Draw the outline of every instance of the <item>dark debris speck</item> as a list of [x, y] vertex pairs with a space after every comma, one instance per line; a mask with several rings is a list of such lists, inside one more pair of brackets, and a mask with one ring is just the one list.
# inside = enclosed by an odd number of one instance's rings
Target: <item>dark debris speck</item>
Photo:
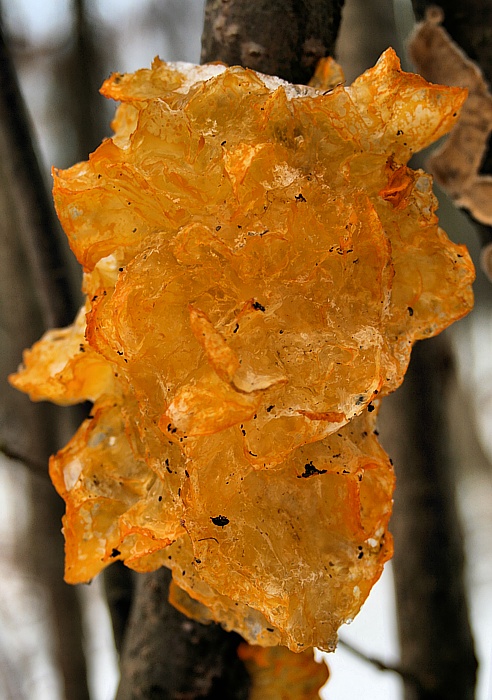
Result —
[[326, 469], [320, 470], [316, 468], [312, 461], [310, 461], [304, 465], [304, 472], [300, 475], [297, 476], [297, 478], [308, 478], [314, 475], [320, 475], [326, 473], [327, 471]]

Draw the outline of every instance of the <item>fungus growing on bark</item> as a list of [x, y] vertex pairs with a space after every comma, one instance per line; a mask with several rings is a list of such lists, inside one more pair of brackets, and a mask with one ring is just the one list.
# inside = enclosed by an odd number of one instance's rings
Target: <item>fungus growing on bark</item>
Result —
[[373, 67], [349, 86], [324, 90], [323, 71], [317, 76], [319, 88], [296, 86], [239, 67], [154, 63], [151, 69], [113, 76], [104, 83], [102, 93], [120, 102], [113, 125], [115, 137], [104, 141], [87, 162], [53, 173], [56, 208], [74, 253], [84, 269], [85, 306], [72, 328], [49, 333], [24, 355], [24, 365], [10, 381], [35, 399], [68, 404], [88, 399], [94, 402], [92, 415], [49, 464], [54, 485], [65, 500], [66, 581], [88, 581], [116, 558], [140, 572], [170, 566], [175, 584], [170, 599], [196, 619], [214, 619], [259, 646], [284, 645], [297, 652], [312, 646], [333, 650], [339, 626], [357, 613], [393, 550], [388, 529], [394, 480], [390, 463], [373, 430], [379, 399], [402, 383], [413, 342], [437, 333], [471, 309], [473, 268], [465, 248], [450, 242], [438, 225], [430, 176], [406, 166], [409, 157], [451, 129], [467, 93], [461, 89], [436, 86], [402, 70], [392, 49]]
[[329, 673], [325, 664], [317, 663], [314, 659], [313, 650], [307, 650], [299, 654], [295, 655], [283, 646], [265, 647], [242, 644], [238, 649], [239, 656], [244, 662], [251, 678], [251, 688], [248, 700], [313, 700], [317, 700], [319, 696], [318, 691], [328, 680]]

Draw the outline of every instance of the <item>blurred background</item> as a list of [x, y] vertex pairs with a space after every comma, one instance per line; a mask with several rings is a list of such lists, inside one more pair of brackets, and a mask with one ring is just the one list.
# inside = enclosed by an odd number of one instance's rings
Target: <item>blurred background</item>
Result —
[[[34, 130], [48, 188], [50, 166], [66, 167], [87, 156], [109, 132], [114, 106], [98, 94], [99, 85], [113, 71], [126, 72], [149, 66], [156, 54], [165, 60], [199, 62], [203, 12], [203, 0], [42, 0], [4, 0], [0, 5], [4, 26]], [[62, 507], [45, 475], [6, 457], [0, 457], [0, 696], [8, 700], [73, 700], [87, 698], [102, 700], [113, 699], [118, 680], [117, 658], [101, 580], [67, 594], [61, 588], [63, 545], [59, 532]], [[492, 696], [492, 396], [492, 286], [478, 269], [475, 311], [444, 334], [453, 359], [446, 390], [446, 413], [452, 450], [452, 472], [465, 546], [465, 579], [476, 651], [480, 663], [477, 700], [489, 700]], [[346, 72], [347, 82], [374, 63], [385, 48], [392, 44], [408, 70], [404, 46], [414, 22], [410, 1], [391, 0], [369, 3], [364, 0], [346, 0], [336, 56]], [[399, 652], [392, 570], [390, 563], [358, 618], [341, 632], [341, 639], [359, 651], [390, 666], [399, 666]], [[328, 700], [399, 700], [403, 697], [400, 676], [391, 670], [381, 670], [343, 645], [327, 659], [332, 676], [321, 695]], [[454, 241], [466, 244], [477, 262], [479, 242], [469, 221], [440, 194], [440, 223]], [[382, 440], [392, 448], [399, 428], [390, 415], [383, 416]], [[14, 290], [3, 292], [0, 307], [15, 308]], [[76, 662], [80, 644], [87, 663], [88, 683], [83, 682], [84, 669]], [[73, 679], [73, 690], [64, 692], [59, 668]], [[7, 353], [8, 337], [5, 320], [2, 324], [2, 353]], [[77, 267], [70, 262], [74, 291], [79, 284]], [[9, 422], [9, 408], [2, 408], [0, 420]], [[76, 597], [81, 614], [75, 614], [71, 595]], [[64, 628], [63, 645], [54, 644]], [[69, 617], [72, 627], [63, 626]]]

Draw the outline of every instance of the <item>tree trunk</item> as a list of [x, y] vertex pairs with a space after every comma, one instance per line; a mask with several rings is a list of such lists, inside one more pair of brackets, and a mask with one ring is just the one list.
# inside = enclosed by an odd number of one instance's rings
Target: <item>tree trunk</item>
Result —
[[[148, 700], [169, 699], [192, 700], [198, 698], [245, 700], [249, 694], [249, 676], [235, 653], [240, 639], [236, 634], [225, 633], [218, 625], [203, 626], [184, 617], [167, 602], [170, 573], [165, 569], [149, 574], [143, 574], [138, 577], [137, 592], [125, 638], [121, 667], [121, 681], [116, 700]], [[203, 38], [202, 62], [221, 60], [229, 64], [239, 64], [269, 74], [277, 75], [292, 82], [309, 82], [319, 58], [333, 53], [343, 4], [342, 0], [291, 0], [287, 3], [273, 0], [207, 0]]]
[[138, 576], [136, 594], [125, 640], [121, 666], [121, 681], [116, 700], [193, 700], [226, 698], [230, 700], [247, 700], [249, 693], [249, 677], [236, 652], [241, 639], [238, 635], [225, 632], [218, 624], [203, 625], [187, 618], [168, 603], [167, 598], [171, 572], [167, 569], [161, 569], [150, 574]]
[[462, 537], [455, 501], [451, 456], [448, 450], [447, 422], [445, 409], [450, 360], [443, 336], [416, 344], [404, 383], [394, 394], [384, 399], [381, 415], [383, 442], [394, 458], [397, 480], [392, 530], [395, 542], [394, 567], [402, 667], [415, 682], [406, 681], [405, 700], [473, 700], [477, 666], [468, 616], [463, 570], [464, 559]]
[[222, 61], [229, 65], [240, 65], [271, 75], [276, 75], [291, 82], [302, 84], [308, 83], [320, 58], [334, 54], [344, 0], [247, 0], [206, 0], [205, 22], [202, 40], [201, 62]]

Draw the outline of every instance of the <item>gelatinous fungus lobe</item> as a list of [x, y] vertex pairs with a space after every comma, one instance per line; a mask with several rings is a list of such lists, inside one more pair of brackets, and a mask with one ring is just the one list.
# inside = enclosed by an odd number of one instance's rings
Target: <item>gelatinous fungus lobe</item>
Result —
[[249, 643], [301, 652], [312, 646], [333, 650], [339, 626], [358, 612], [393, 549], [388, 529], [394, 480], [391, 464], [377, 441], [374, 426], [379, 400], [402, 383], [413, 342], [439, 332], [471, 309], [473, 269], [465, 248], [451, 243], [438, 225], [431, 177], [406, 165], [411, 155], [452, 129], [465, 96], [464, 90], [427, 84], [421, 77], [402, 72], [396, 55], [389, 49], [375, 66], [346, 88], [323, 67], [318, 88], [293, 85], [237, 67], [154, 63], [151, 69], [108, 78], [101, 92], [120, 102], [113, 124], [114, 133], [85, 162], [54, 173], [54, 194], [58, 215], [84, 273], [85, 304], [72, 328], [48, 332], [24, 357], [24, 364], [11, 381], [34, 399], [68, 404], [91, 399], [94, 411], [65, 448], [50, 460], [53, 483], [65, 500], [66, 577], [69, 582], [87, 581], [117, 558], [140, 572], [166, 565], [173, 570], [172, 602], [188, 615], [238, 631]]
[[312, 650], [308, 650], [295, 656], [284, 647], [265, 647], [242, 644], [238, 650], [238, 654], [245, 664], [251, 678], [251, 687], [249, 696], [251, 700], [263, 700], [267, 698], [271, 700], [315, 700], [319, 698], [318, 691], [328, 679], [329, 674], [326, 665], [315, 661]]

